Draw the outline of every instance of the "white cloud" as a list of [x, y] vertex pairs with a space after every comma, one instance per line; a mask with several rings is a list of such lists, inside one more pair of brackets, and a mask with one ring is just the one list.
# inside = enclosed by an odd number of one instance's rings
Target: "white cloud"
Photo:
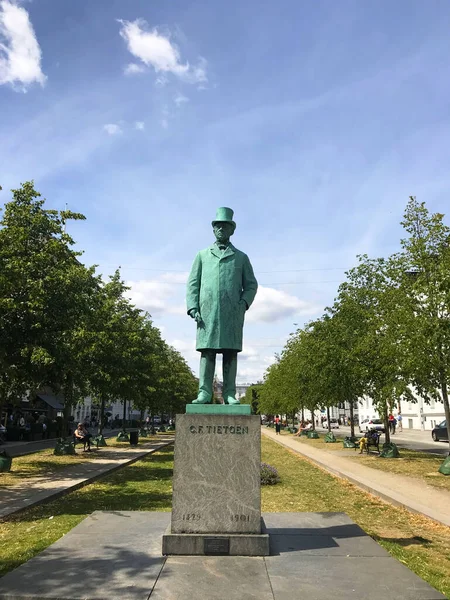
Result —
[[30, 21], [28, 12], [11, 0], [0, 0], [0, 85], [9, 83], [15, 88], [25, 92], [28, 86], [36, 82], [45, 85], [46, 77], [41, 69], [41, 50], [35, 35], [33, 27]]
[[124, 67], [124, 74], [128, 75], [139, 74], [145, 72], [145, 67], [136, 63], [130, 63]]
[[180, 291], [180, 285], [186, 282], [188, 273], [166, 273], [161, 275], [158, 279], [131, 281], [127, 281], [127, 286], [131, 288], [128, 294], [132, 302], [139, 308], [147, 311], [152, 315], [173, 314], [180, 315], [186, 315], [186, 308], [184, 304], [182, 305], [177, 297]]
[[166, 75], [162, 74], [160, 75], [159, 75], [155, 81], [155, 86], [160, 87], [164, 87], [167, 85], [168, 81], [168, 79]]
[[[201, 58], [196, 66], [191, 66], [188, 62], [182, 63], [179, 49], [169, 38], [161, 33], [155, 28], [150, 30], [147, 22], [141, 18], [134, 21], [118, 20], [121, 24], [120, 35], [125, 40], [129, 52], [148, 67], [152, 67], [159, 74], [172, 74], [189, 83], [198, 83], [207, 81], [206, 70], [206, 60]], [[132, 72], [136, 72], [134, 66]]]
[[179, 93], [174, 97], [174, 101], [175, 103], [178, 107], [185, 103], [187, 103], [189, 102], [189, 98], [180, 93]]
[[144, 130], [145, 128], [145, 122], [141, 121], [136, 121], [135, 124], [135, 129], [140, 130]]
[[243, 350], [239, 355], [239, 360], [244, 360], [248, 362], [256, 362], [260, 361], [260, 353], [254, 348], [245, 344], [243, 348]]
[[167, 272], [161, 276], [161, 279], [169, 283], [183, 284], [187, 283], [189, 273], [187, 272]]
[[110, 135], [114, 135], [122, 133], [122, 131], [121, 127], [117, 124], [109, 123], [111, 124], [104, 124], [103, 129]]
[[311, 316], [321, 311], [323, 307], [311, 303], [300, 299], [283, 291], [274, 289], [269, 287], [259, 286], [257, 295], [254, 302], [246, 316], [246, 320], [250, 322], [272, 322], [286, 318], [294, 315]]

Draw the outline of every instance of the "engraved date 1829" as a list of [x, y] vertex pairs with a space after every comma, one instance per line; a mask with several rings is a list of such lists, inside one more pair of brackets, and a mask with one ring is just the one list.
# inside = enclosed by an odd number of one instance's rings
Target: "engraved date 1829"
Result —
[[182, 515], [182, 520], [185, 521], [200, 521], [201, 519], [201, 515], [197, 513], [186, 513]]

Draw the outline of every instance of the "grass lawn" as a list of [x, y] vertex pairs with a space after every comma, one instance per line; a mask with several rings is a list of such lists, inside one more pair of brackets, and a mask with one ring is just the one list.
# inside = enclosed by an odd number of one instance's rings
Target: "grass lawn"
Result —
[[[450, 529], [436, 524], [429, 519], [389, 505], [362, 491], [348, 482], [334, 477], [292, 452], [263, 437], [262, 446], [262, 460], [276, 467], [282, 479], [280, 485], [262, 487], [262, 510], [269, 512], [336, 511], [346, 513], [395, 557], [444, 594], [450, 597]], [[162, 450], [51, 503], [25, 511], [0, 524], [0, 575], [14, 568], [39, 552], [67, 532], [94, 510], [170, 510], [173, 447]]]
[[31, 454], [13, 458], [12, 463], [11, 471], [0, 473], [0, 489], [21, 483], [26, 479], [41, 476], [49, 476], [67, 467], [94, 460], [100, 455], [96, 452], [86, 453], [77, 452], [77, 455], [63, 456], [53, 456], [53, 449], [47, 449]]
[[69, 531], [89, 514], [96, 510], [136, 510], [167, 511], [171, 508], [173, 448], [166, 448], [78, 490], [46, 504], [29, 509], [0, 523], [0, 576], [11, 570], [37, 554]]
[[[358, 449], [345, 449], [345, 457], [356, 460], [366, 466], [388, 472], [415, 478], [421, 479], [428, 484], [441, 489], [450, 491], [450, 477], [439, 473], [438, 470], [445, 457], [435, 454], [403, 449], [399, 448], [400, 458], [396, 459], [382, 459], [373, 450], [369, 456], [366, 453], [360, 454]], [[319, 433], [321, 439], [309, 439], [305, 436], [295, 437], [287, 432], [282, 432], [280, 435], [290, 437], [300, 443], [304, 443], [321, 450], [332, 451], [343, 451], [342, 439], [338, 438], [338, 442], [334, 443], [325, 443], [324, 439], [325, 434]]]
[[[45, 477], [50, 476], [65, 468], [102, 458], [107, 457], [108, 449], [101, 448], [97, 451], [94, 444], [92, 447], [92, 453], [87, 453], [83, 452], [83, 445], [76, 445], [76, 455], [55, 456], [52, 448], [47, 449], [23, 456], [13, 458], [12, 463], [11, 471], [0, 473], [0, 489], [20, 484], [26, 479], [37, 477]], [[116, 442], [116, 438], [111, 438], [107, 440], [107, 447], [110, 448], [126, 449], [130, 448], [129, 442]], [[139, 438], [139, 446], [145, 445], [146, 443], [158, 441], [158, 435], [143, 438]]]

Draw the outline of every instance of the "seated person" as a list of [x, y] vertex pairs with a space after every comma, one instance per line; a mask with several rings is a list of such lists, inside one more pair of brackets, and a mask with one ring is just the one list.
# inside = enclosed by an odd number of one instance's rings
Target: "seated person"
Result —
[[85, 427], [82, 423], [78, 423], [77, 429], [75, 430], [74, 435], [77, 441], [81, 442], [84, 444], [84, 448], [86, 451], [86, 444], [87, 446], [87, 451], [91, 452], [90, 445], [90, 438], [92, 437]]
[[297, 432], [297, 433], [293, 434], [296, 436], [300, 436], [302, 431], [312, 429], [313, 426], [311, 422], [305, 422], [307, 423], [301, 422], [301, 424], [299, 424], [299, 428]]

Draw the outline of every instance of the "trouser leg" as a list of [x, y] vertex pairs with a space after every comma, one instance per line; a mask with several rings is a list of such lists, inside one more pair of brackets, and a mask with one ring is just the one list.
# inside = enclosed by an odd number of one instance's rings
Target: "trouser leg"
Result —
[[239, 400], [236, 400], [236, 386], [237, 364], [237, 351], [225, 351], [223, 354], [223, 396], [225, 404], [239, 404]]
[[192, 403], [211, 403], [213, 394], [213, 383], [216, 359], [216, 352], [209, 350], [201, 351], [199, 379], [199, 390], [197, 398]]

